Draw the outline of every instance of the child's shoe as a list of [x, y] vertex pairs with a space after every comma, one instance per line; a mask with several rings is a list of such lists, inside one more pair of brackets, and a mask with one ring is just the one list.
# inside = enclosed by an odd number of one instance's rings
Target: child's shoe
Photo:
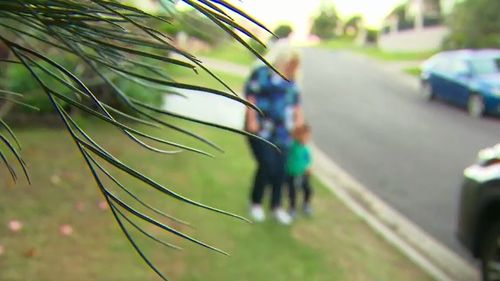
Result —
[[289, 211], [289, 216], [293, 219], [295, 219], [297, 217], [297, 213], [295, 208], [291, 209]]
[[273, 214], [275, 219], [281, 224], [285, 225], [289, 225], [291, 224], [293, 220], [291, 216], [285, 211], [281, 208], [279, 208], [275, 210], [274, 209]]
[[254, 222], [263, 222], [265, 219], [265, 214], [263, 209], [261, 205], [255, 205], [257, 204], [253, 205], [252, 206], [250, 210], [250, 215]]
[[305, 215], [309, 217], [311, 217], [313, 214], [313, 210], [311, 206], [309, 205], [311, 204], [304, 204], [303, 210]]

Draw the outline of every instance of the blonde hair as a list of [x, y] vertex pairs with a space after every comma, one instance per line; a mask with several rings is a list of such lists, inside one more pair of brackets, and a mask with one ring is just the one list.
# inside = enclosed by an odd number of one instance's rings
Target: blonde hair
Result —
[[300, 60], [300, 55], [298, 51], [294, 48], [287, 43], [289, 42], [282, 42], [284, 43], [277, 42], [268, 53], [265, 57], [267, 61], [276, 67], [284, 65], [292, 61], [296, 60]]
[[[269, 50], [264, 57], [267, 62], [276, 67], [280, 67], [290, 62], [295, 60], [300, 61], [300, 54], [298, 50], [290, 45], [287, 39], [281, 39], [269, 46]], [[258, 60], [257, 65], [262, 65], [263, 63]]]

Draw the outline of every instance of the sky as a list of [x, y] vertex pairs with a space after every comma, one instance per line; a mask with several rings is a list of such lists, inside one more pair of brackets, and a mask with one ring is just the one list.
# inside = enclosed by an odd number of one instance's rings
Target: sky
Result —
[[[272, 29], [282, 23], [290, 24], [294, 31], [292, 38], [295, 41], [304, 41], [308, 37], [311, 25], [311, 18], [318, 13], [322, 0], [240, 0], [242, 1], [232, 1], [235, 5], [240, 7]], [[323, 0], [324, 1], [333, 4], [336, 9], [339, 16], [345, 20], [354, 15], [360, 15], [364, 18], [366, 26], [372, 28], [380, 28], [383, 20], [390, 12], [395, 7], [403, 1], [401, 0]]]
[[[305, 38], [309, 32], [310, 28], [311, 20], [318, 11], [322, 1], [328, 2], [334, 5], [340, 17], [345, 20], [354, 15], [360, 15], [364, 18], [366, 26], [372, 28], [380, 28], [383, 20], [390, 12], [394, 8], [405, 0], [230, 0], [228, 1], [241, 8], [259, 20], [272, 29], [279, 24], [284, 23], [292, 25], [295, 34], [301, 40]], [[148, 1], [141, 1], [143, 6]]]
[[[233, 2], [245, 9], [248, 12], [268, 25], [274, 25], [278, 23], [285, 22], [293, 24], [301, 24], [310, 19], [318, 10], [321, 0], [243, 0], [240, 2], [237, 1]], [[359, 14], [363, 16], [368, 27], [380, 27], [382, 20], [396, 5], [401, 3], [403, 0], [331, 0], [330, 2], [335, 6], [340, 16], [345, 19], [353, 15]]]

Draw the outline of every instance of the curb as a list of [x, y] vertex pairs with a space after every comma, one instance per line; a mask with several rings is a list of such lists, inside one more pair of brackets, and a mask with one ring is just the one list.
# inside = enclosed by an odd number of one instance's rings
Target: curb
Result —
[[313, 145], [312, 149], [314, 157], [313, 171], [318, 178], [347, 206], [387, 241], [398, 249], [411, 260], [435, 279], [441, 281], [473, 281], [480, 280], [479, 273], [475, 267], [440, 243], [406, 218], [390, 207], [326, 156], [317, 146]]

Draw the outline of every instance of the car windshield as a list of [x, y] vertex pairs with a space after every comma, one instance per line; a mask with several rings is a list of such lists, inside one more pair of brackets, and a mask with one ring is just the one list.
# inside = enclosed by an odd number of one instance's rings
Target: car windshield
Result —
[[475, 73], [479, 75], [491, 74], [498, 73], [500, 72], [500, 58], [496, 57], [498, 58], [489, 58], [472, 60], [471, 63], [472, 68], [474, 72]]

